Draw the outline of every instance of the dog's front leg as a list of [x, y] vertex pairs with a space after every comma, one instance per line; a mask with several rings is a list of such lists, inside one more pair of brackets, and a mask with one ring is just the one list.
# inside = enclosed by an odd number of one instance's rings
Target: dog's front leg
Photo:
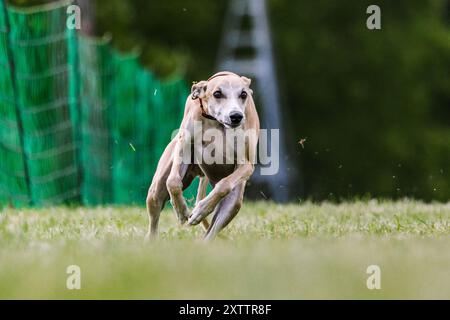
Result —
[[182, 180], [185, 174], [189, 164], [183, 163], [183, 151], [189, 142], [182, 133], [180, 133], [174, 151], [172, 167], [168, 178], [166, 182], [167, 189], [170, 195], [171, 201], [173, 207], [176, 212], [178, 219], [181, 224], [184, 224], [187, 220], [189, 216], [189, 211], [185, 200], [183, 196], [183, 182]]
[[246, 182], [242, 182], [236, 186], [226, 197], [221, 200], [215, 210], [215, 213], [211, 225], [207, 231], [204, 239], [208, 241], [214, 239], [216, 235], [232, 221], [239, 211], [242, 205]]
[[231, 174], [217, 183], [215, 187], [211, 192], [206, 198], [199, 202], [193, 210], [188, 222], [191, 225], [196, 225], [199, 223], [211, 213], [212, 213], [215, 208], [219, 202], [231, 192], [235, 187], [244, 182], [244, 183], [249, 179], [253, 172], [254, 168], [253, 164], [249, 163], [244, 163], [246, 164], [239, 165], [235, 171]]
[[[206, 197], [207, 189], [209, 183], [209, 179], [205, 176], [200, 176], [198, 190], [196, 200], [196, 205], [198, 205], [198, 203]], [[207, 231], [208, 230], [210, 226], [206, 218], [202, 220], [202, 224], [203, 226], [205, 231]]]

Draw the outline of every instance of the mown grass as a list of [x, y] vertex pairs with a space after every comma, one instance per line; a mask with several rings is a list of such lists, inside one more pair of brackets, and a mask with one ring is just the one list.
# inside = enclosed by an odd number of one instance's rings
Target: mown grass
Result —
[[[366, 202], [279, 205], [267, 202], [246, 203], [236, 219], [217, 241], [206, 244], [201, 241], [202, 228], [178, 227], [174, 214], [168, 209], [161, 214], [161, 239], [145, 246], [143, 240], [147, 227], [147, 218], [144, 208], [57, 208], [16, 210], [6, 209], [0, 213], [0, 299], [29, 298], [96, 299], [104, 298], [169, 299], [256, 299], [349, 298], [364, 299], [397, 298], [416, 299], [425, 298], [450, 299], [450, 204], [426, 204], [414, 201], [382, 202], [373, 200]], [[67, 290], [66, 285], [66, 268], [70, 265], [79, 265], [82, 273], [82, 290]], [[366, 268], [370, 265], [378, 265], [381, 269], [381, 290], [368, 290]]]

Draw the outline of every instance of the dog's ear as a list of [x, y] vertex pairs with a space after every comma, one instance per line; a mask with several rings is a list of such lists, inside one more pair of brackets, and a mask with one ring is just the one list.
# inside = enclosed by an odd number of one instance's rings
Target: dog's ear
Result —
[[193, 100], [200, 98], [204, 98], [206, 93], [207, 87], [207, 81], [201, 81], [197, 83], [195, 83], [193, 84], [191, 90], [191, 96]]
[[252, 79], [245, 77], [241, 77], [242, 81], [244, 81], [245, 86], [248, 88], [248, 93], [249, 91], [251, 95], [253, 95], [253, 91], [254, 90], [250, 89], [250, 85], [252, 84]]
[[248, 90], [251, 95], [253, 95], [253, 90], [250, 89], [250, 84], [251, 86], [252, 81], [251, 79], [244, 76], [241, 76], [241, 78], [246, 86], [248, 87]]
[[252, 82], [252, 80], [251, 79], [244, 76], [241, 76], [241, 78], [246, 86], [249, 87], [250, 87], [250, 86]]

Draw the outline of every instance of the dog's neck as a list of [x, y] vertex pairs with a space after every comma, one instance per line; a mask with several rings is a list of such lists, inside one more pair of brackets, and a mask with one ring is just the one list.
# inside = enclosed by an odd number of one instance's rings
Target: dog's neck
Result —
[[207, 113], [206, 112], [204, 108], [202, 99], [200, 98], [199, 97], [200, 106], [202, 114], [203, 117], [207, 119], [217, 121], [217, 119], [216, 118], [212, 116]]

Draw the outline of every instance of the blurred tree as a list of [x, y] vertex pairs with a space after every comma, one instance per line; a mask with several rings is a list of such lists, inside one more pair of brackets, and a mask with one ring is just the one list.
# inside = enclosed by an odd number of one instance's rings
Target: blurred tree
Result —
[[5, 2], [18, 6], [28, 6], [39, 5], [54, 2], [54, 0], [5, 0]]
[[447, 1], [378, 1], [382, 14], [382, 31], [369, 31], [366, 27], [366, 9], [371, 1], [302, 1], [272, 0], [272, 21], [284, 97], [286, 121], [290, 124], [291, 135], [297, 138], [308, 137], [305, 149], [297, 148], [308, 195], [315, 198], [346, 197], [364, 194], [386, 197], [414, 196], [429, 199], [447, 200], [450, 195], [450, 178], [449, 174], [450, 154], [450, 32], [443, 19]]
[[111, 0], [107, 2], [100, 0], [96, 0], [98, 27], [97, 33], [102, 34], [106, 32], [112, 32], [116, 43], [120, 48], [126, 50], [138, 45], [142, 50], [142, 60], [161, 76], [167, 76], [174, 73], [187, 74], [188, 78], [198, 80], [208, 77], [214, 65], [220, 39], [226, 0], [182, 0], [160, 1], [136, 0], [127, 1], [119, 0]]

